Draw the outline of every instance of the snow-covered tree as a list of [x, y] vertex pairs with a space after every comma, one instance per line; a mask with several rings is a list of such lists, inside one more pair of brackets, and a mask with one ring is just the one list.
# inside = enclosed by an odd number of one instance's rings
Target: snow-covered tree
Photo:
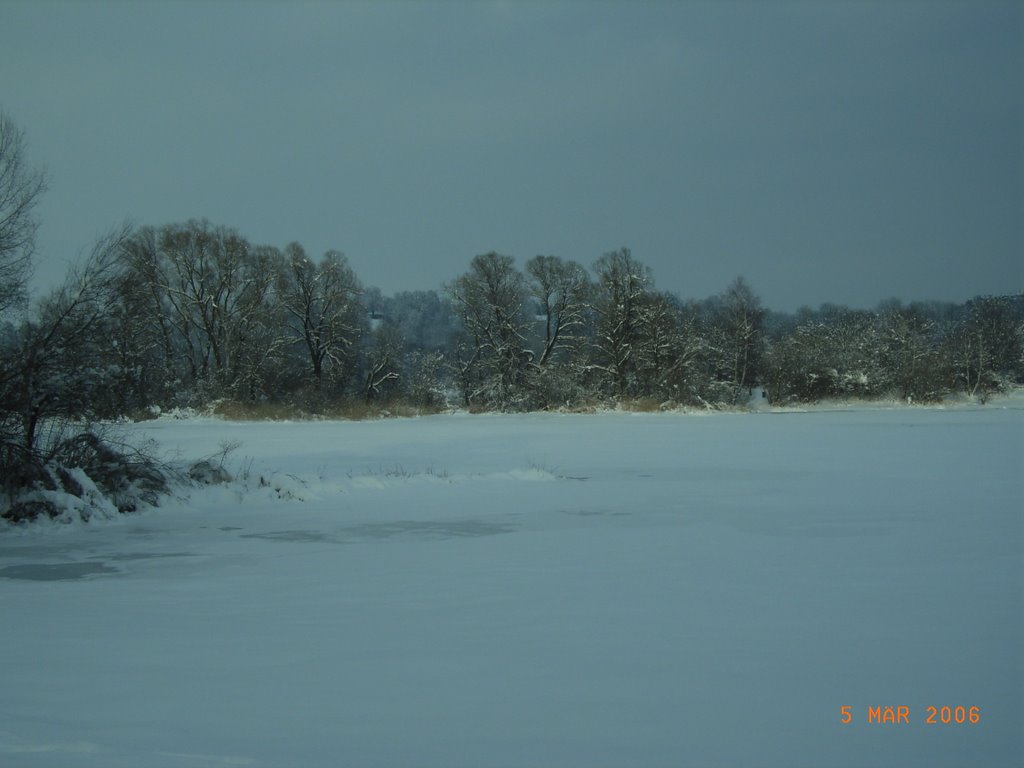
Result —
[[317, 391], [324, 389], [325, 378], [329, 376], [335, 384], [343, 384], [353, 373], [360, 340], [366, 331], [365, 309], [359, 300], [362, 287], [344, 255], [337, 251], [328, 251], [317, 264], [313, 262], [298, 243], [291, 243], [285, 250], [284, 264], [279, 276], [279, 293], [296, 343], [302, 345], [307, 353], [312, 384]]
[[405, 343], [398, 326], [385, 319], [379, 326], [372, 330], [368, 336], [369, 343], [364, 355], [362, 394], [366, 402], [392, 399], [400, 390], [405, 352]]
[[763, 379], [773, 403], [789, 400], [812, 401], [834, 397], [871, 397], [883, 394], [891, 387], [890, 376], [884, 367], [884, 346], [877, 316], [871, 312], [824, 304], [819, 311], [802, 313], [802, 321], [793, 329], [768, 343], [764, 362]]
[[223, 395], [253, 396], [260, 388], [268, 363], [281, 347], [281, 323], [276, 319], [279, 309], [275, 284], [278, 258], [274, 249], [253, 246], [236, 231], [204, 221], [191, 221], [184, 224], [171, 224], [156, 230], [146, 227], [137, 231], [126, 246], [125, 257], [135, 285], [133, 301], [147, 307], [161, 346], [169, 380], [178, 380], [184, 390], [202, 399]]
[[596, 285], [592, 307], [596, 316], [596, 326], [593, 347], [593, 366], [601, 372], [609, 392], [618, 397], [635, 395], [637, 390], [637, 344], [642, 333], [641, 316], [645, 300], [654, 284], [649, 268], [632, 257], [630, 250], [624, 247], [601, 256], [595, 263]]
[[236, 397], [253, 400], [272, 394], [270, 388], [275, 385], [280, 374], [284, 349], [293, 341], [286, 332], [286, 315], [282, 298], [277, 289], [277, 278], [282, 254], [274, 247], [256, 246], [249, 249], [244, 267], [242, 288], [231, 323], [232, 356], [229, 371], [230, 381], [228, 391]]
[[456, 363], [465, 403], [482, 402], [505, 408], [517, 405], [523, 394], [523, 385], [533, 357], [528, 342], [529, 325], [525, 310], [527, 290], [524, 277], [515, 266], [513, 258], [492, 252], [474, 257], [468, 271], [454, 281], [448, 289], [455, 311], [462, 324], [463, 331], [456, 348]]
[[1021, 379], [1024, 374], [1024, 296], [978, 297], [966, 303], [961, 319], [950, 328], [945, 341], [945, 346], [950, 356], [953, 375], [959, 388], [984, 402], [992, 394]]
[[545, 366], [560, 351], [568, 357], [576, 348], [585, 325], [592, 289], [589, 277], [584, 267], [576, 262], [549, 255], [539, 255], [526, 262], [527, 283], [531, 297], [536, 303], [538, 314], [544, 328], [541, 351], [537, 359], [538, 365]]
[[732, 390], [731, 401], [737, 403], [745, 401], [749, 389], [758, 381], [763, 347], [763, 324], [764, 312], [760, 300], [743, 277], [738, 277], [710, 304], [713, 308], [710, 318], [708, 344], [713, 353], [718, 380], [728, 383]]
[[913, 307], [889, 307], [879, 313], [881, 367], [893, 393], [910, 402], [935, 400], [950, 388], [947, 362], [941, 354], [938, 325], [924, 313]]
[[693, 314], [671, 295], [652, 291], [643, 299], [638, 317], [638, 336], [636, 348], [638, 395], [666, 401], [685, 403], [700, 401], [701, 380], [699, 365], [703, 346]]

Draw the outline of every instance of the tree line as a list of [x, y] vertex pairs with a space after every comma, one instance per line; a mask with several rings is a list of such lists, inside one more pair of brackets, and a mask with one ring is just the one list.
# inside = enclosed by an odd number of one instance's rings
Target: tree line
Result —
[[[0, 465], [12, 468], [53, 449], [52, 425], [141, 415], [159, 409], [229, 402], [255, 407], [273, 405], [313, 414], [356, 404], [377, 408], [528, 410], [583, 407], [617, 403], [733, 407], [745, 404], [756, 386], [775, 404], [853, 397], [932, 401], [957, 391], [983, 400], [1024, 379], [1024, 295], [978, 297], [963, 304], [886, 302], [870, 311], [830, 305], [789, 314], [769, 311], [743, 277], [705, 300], [685, 300], [657, 288], [651, 270], [626, 247], [608, 251], [588, 266], [554, 255], [535, 255], [520, 269], [513, 257], [492, 252], [472, 257], [465, 271], [439, 289], [384, 295], [376, 288], [364, 287], [340, 250], [312, 258], [297, 241], [282, 248], [252, 243], [236, 230], [200, 219], [161, 226], [122, 227], [101, 238], [59, 289], [30, 306], [27, 288], [38, 221], [33, 210], [47, 182], [25, 162], [24, 135], [0, 114]], [[6, 474], [7, 489], [39, 480], [41, 460], [35, 470]]]
[[215, 401], [287, 404], [313, 413], [338, 402], [508, 410], [567, 408], [640, 399], [669, 404], [717, 407], [744, 405], [755, 385], [763, 388], [773, 405], [845, 397], [896, 397], [924, 403], [958, 391], [983, 399], [1023, 378], [1024, 297], [981, 297], [962, 304], [887, 302], [872, 312], [828, 305], [791, 314], [769, 312], [744, 278], [737, 278], [719, 295], [691, 302], [656, 289], [652, 272], [625, 247], [601, 255], [590, 268], [554, 255], [535, 256], [520, 270], [511, 256], [489, 253], [472, 258], [466, 271], [440, 289], [386, 295], [363, 287], [343, 253], [330, 251], [314, 261], [297, 242], [282, 248], [252, 244], [235, 230], [200, 220], [158, 227], [123, 228], [100, 241], [79, 271], [20, 324], [5, 324], [3, 400], [20, 414], [22, 436], [30, 445], [39, 421], [54, 416], [109, 418], [140, 413], [149, 407], [206, 406]]

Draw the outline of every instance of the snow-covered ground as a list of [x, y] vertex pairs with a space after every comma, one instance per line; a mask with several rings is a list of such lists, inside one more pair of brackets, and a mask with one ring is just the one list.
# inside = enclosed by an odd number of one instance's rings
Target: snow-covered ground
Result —
[[[191, 459], [215, 453], [226, 440], [241, 442], [228, 463], [248, 481], [189, 492], [158, 509], [108, 522], [0, 530], [0, 766], [278, 766], [1020, 766], [1022, 762], [1024, 413], [1019, 400], [982, 408], [843, 410], [804, 413], [445, 416], [357, 423], [228, 423], [212, 420], [159, 420], [130, 428]], [[908, 707], [909, 723], [869, 723], [869, 707]], [[956, 724], [957, 707], [978, 707], [979, 722]]]

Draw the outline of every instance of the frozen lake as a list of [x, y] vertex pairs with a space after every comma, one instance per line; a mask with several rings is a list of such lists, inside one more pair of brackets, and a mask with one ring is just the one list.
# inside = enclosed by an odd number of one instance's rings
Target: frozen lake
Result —
[[[131, 427], [190, 460], [215, 453], [222, 441], [240, 441], [228, 464], [249, 482], [186, 492], [158, 509], [104, 523], [0, 530], [0, 766], [81, 766], [312, 766], [1021, 766], [1024, 680], [1024, 536], [1024, 410], [1010, 400], [1007, 407], [695, 415], [649, 414], [444, 416], [356, 423], [238, 423], [161, 420]], [[907, 723], [869, 723], [869, 707], [907, 707]], [[954, 721], [975, 706], [978, 723]]]

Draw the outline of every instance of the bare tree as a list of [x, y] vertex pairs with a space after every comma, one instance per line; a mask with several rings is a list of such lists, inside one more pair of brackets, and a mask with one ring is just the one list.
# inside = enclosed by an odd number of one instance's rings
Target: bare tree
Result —
[[598, 316], [595, 343], [595, 367], [607, 374], [615, 396], [634, 395], [636, 390], [637, 345], [641, 332], [641, 315], [644, 301], [653, 284], [649, 268], [633, 258], [629, 249], [624, 247], [604, 255], [595, 264], [594, 269], [597, 276], [597, 290], [593, 306]]
[[330, 371], [340, 378], [347, 373], [365, 329], [362, 304], [358, 300], [362, 287], [344, 255], [336, 251], [326, 253], [319, 264], [312, 263], [299, 243], [293, 243], [285, 248], [285, 266], [279, 277], [279, 293], [284, 307], [299, 342], [304, 345], [308, 353], [314, 386], [318, 390], [322, 389], [325, 374]]
[[522, 394], [521, 387], [533, 354], [527, 347], [528, 326], [524, 314], [526, 291], [523, 275], [515, 268], [513, 258], [492, 252], [474, 257], [468, 270], [448, 288], [454, 307], [462, 322], [465, 333], [456, 350], [465, 401], [467, 406], [474, 397], [479, 396], [500, 407], [508, 407]]
[[372, 342], [365, 356], [365, 373], [363, 383], [363, 396], [367, 403], [376, 400], [386, 400], [396, 392], [401, 378], [400, 370], [405, 344], [401, 332], [397, 325], [386, 320], [372, 332]]
[[283, 303], [275, 288], [281, 257], [280, 251], [270, 246], [255, 246], [247, 252], [229, 329], [231, 352], [230, 370], [231, 384], [237, 395], [253, 400], [265, 392], [266, 380], [270, 369], [290, 340], [284, 330], [285, 322]]
[[718, 376], [732, 388], [731, 397], [734, 403], [742, 401], [759, 376], [763, 349], [763, 322], [765, 313], [760, 300], [743, 277], [737, 277], [721, 295], [711, 302], [712, 309], [710, 346], [714, 356]]
[[991, 394], [1007, 386], [1024, 371], [1024, 298], [1009, 296], [986, 296], [973, 299], [966, 304], [964, 317], [955, 325], [945, 341], [957, 383], [969, 394], [985, 403]]
[[877, 316], [870, 312], [826, 305], [818, 314], [808, 312], [805, 321], [781, 335], [766, 342], [760, 377], [773, 404], [789, 400], [814, 401], [829, 397], [868, 397], [880, 394], [889, 386], [889, 379], [882, 365], [884, 355]]
[[[98, 240], [79, 268], [72, 270], [61, 287], [44, 299], [17, 331], [17, 345], [0, 357], [0, 516], [15, 521], [76, 514], [85, 521], [95, 514], [134, 511], [140, 503], [156, 504], [167, 487], [167, 473], [144, 449], [138, 450], [114, 441], [93, 423], [110, 397], [108, 391], [120, 385], [118, 372], [107, 364], [112, 342], [110, 317], [120, 298], [119, 288], [123, 264], [122, 249], [130, 230], [125, 226]], [[39, 498], [39, 490], [78, 498], [71, 507], [48, 497]], [[81, 482], [82, 475], [71, 470], [83, 471], [104, 497], [102, 502]]]
[[34, 216], [34, 210], [46, 186], [45, 173], [29, 168], [26, 157], [26, 143], [23, 132], [4, 113], [0, 112], [0, 314], [23, 304], [27, 297], [27, 283], [30, 273], [38, 222]]
[[880, 357], [889, 387], [909, 402], [934, 400], [938, 398], [947, 386], [948, 381], [938, 340], [939, 330], [936, 323], [915, 307], [894, 307], [879, 313], [878, 320], [880, 331]]
[[170, 280], [168, 266], [161, 253], [159, 231], [150, 226], [138, 228], [122, 249], [125, 266], [122, 306], [132, 308], [148, 329], [148, 338], [138, 334], [132, 337], [133, 343], [151, 344], [157, 375], [162, 381], [161, 389], [169, 392], [182, 384], [187, 375], [194, 374], [191, 325], [186, 312], [181, 312], [181, 303], [166, 288]]
[[651, 292], [644, 297], [638, 315], [636, 353], [638, 395], [653, 396], [678, 402], [691, 400], [695, 382], [693, 372], [702, 345], [693, 330], [690, 317], [685, 313], [671, 294]]
[[[89, 416], [98, 390], [106, 385], [98, 364], [102, 354], [97, 348], [103, 341], [96, 332], [108, 315], [116, 296], [115, 288], [121, 247], [128, 235], [127, 226], [98, 240], [81, 268], [71, 272], [64, 285], [41, 303], [35, 320], [24, 324], [20, 332], [21, 348], [16, 357], [7, 361], [0, 374], [2, 393], [2, 416], [8, 430], [14, 427], [27, 451], [35, 449], [39, 423], [53, 416]], [[19, 423], [13, 426], [11, 416]]]
[[249, 243], [236, 232], [222, 227], [213, 227], [204, 221], [192, 221], [185, 225], [165, 227], [161, 234], [160, 247], [170, 269], [164, 288], [175, 303], [182, 318], [196, 334], [199, 354], [198, 365], [201, 376], [210, 373], [221, 384], [232, 363], [232, 325], [237, 313], [246, 311], [243, 296], [249, 276], [244, 273], [249, 250]]
[[572, 350], [578, 339], [577, 335], [584, 325], [588, 302], [592, 288], [586, 270], [576, 262], [564, 260], [552, 255], [538, 255], [527, 262], [528, 287], [544, 321], [544, 332], [543, 349], [537, 362], [540, 366], [547, 364], [557, 350]]
[[111, 385], [98, 393], [94, 406], [100, 415], [113, 417], [140, 411], [148, 406], [167, 402], [166, 393], [173, 388], [174, 378], [167, 368], [160, 336], [160, 326], [153, 316], [147, 293], [130, 270], [122, 248], [121, 265], [111, 287], [114, 296], [99, 330], [104, 340], [102, 347], [103, 371], [109, 375]]
[[204, 220], [165, 226], [158, 231], [146, 227], [135, 234], [125, 249], [125, 259], [137, 284], [133, 300], [149, 308], [151, 320], [158, 333], [168, 371], [174, 370], [190, 387], [212, 387], [206, 395], [231, 392], [253, 397], [259, 389], [268, 360], [282, 347], [282, 335], [277, 329], [277, 295], [274, 289], [281, 255], [274, 248], [254, 247], [233, 229], [213, 226]]

